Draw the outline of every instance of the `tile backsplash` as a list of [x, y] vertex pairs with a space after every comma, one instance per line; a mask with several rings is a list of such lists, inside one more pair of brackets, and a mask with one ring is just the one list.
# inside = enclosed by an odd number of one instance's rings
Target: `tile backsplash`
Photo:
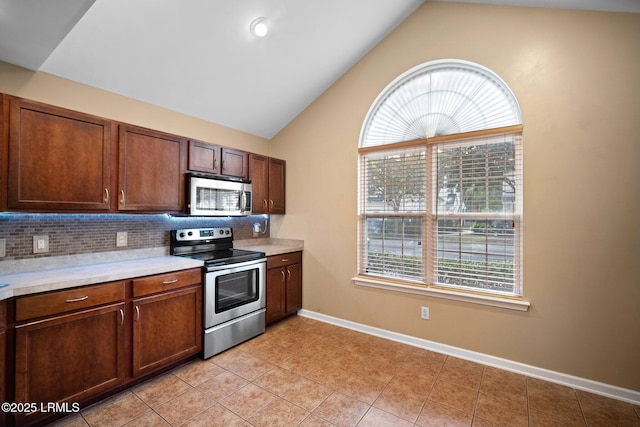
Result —
[[[262, 215], [243, 217], [228, 217], [218, 218], [171, 216], [162, 214], [156, 215], [132, 214], [50, 214], [0, 213], [0, 239], [6, 239], [6, 255], [1, 261], [37, 258], [43, 257], [161, 247], [169, 247], [169, 231], [173, 229], [213, 227], [233, 227], [234, 239], [244, 240], [253, 238], [253, 223], [260, 223], [264, 232], [259, 238], [269, 237], [269, 217]], [[33, 254], [33, 235], [49, 235], [49, 253]], [[127, 231], [127, 247], [116, 247], [116, 232]]]

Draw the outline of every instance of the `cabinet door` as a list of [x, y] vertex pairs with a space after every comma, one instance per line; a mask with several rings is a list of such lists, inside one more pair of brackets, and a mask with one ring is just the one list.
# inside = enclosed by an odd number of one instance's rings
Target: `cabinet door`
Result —
[[221, 174], [223, 175], [244, 178], [248, 178], [248, 153], [238, 150], [223, 147], [221, 155], [222, 157], [222, 163]]
[[[7, 302], [6, 301], [0, 301], [0, 402], [7, 402], [7, 396], [6, 391], [7, 373], [7, 320], [6, 316], [7, 312], [6, 307]], [[5, 416], [5, 412], [0, 410], [0, 425], [6, 425]]]
[[249, 178], [252, 182], [252, 214], [264, 214], [268, 213], [268, 193], [269, 171], [269, 160], [267, 157], [254, 154], [250, 154], [249, 159]]
[[184, 212], [184, 173], [186, 168], [185, 153], [185, 141], [179, 137], [150, 130], [120, 124], [119, 137], [119, 174], [118, 209], [126, 211], [137, 211]]
[[269, 161], [269, 187], [268, 191], [269, 195], [269, 213], [276, 214], [285, 214], [285, 161], [271, 158]]
[[190, 140], [188, 146], [188, 170], [198, 172], [202, 172], [214, 174], [220, 174], [220, 159], [221, 147], [211, 144], [194, 140]]
[[194, 286], [187, 288], [158, 294], [133, 300], [133, 376], [139, 376], [166, 366], [171, 363], [198, 353], [202, 347], [202, 286]]
[[284, 316], [285, 314], [285, 298], [286, 274], [284, 268], [275, 268], [267, 270], [266, 291], [266, 323], [268, 324]]
[[111, 136], [111, 122], [104, 119], [20, 99], [10, 97], [8, 209], [56, 210], [100, 210], [107, 211], [109, 207], [111, 173], [113, 165], [111, 158], [113, 142]]
[[301, 264], [293, 264], [286, 267], [287, 282], [286, 285], [286, 310], [287, 314], [293, 313], [302, 308], [302, 271]]
[[[76, 402], [121, 384], [125, 377], [124, 302], [73, 313], [16, 326], [15, 396], [16, 402]], [[38, 418], [37, 412], [16, 417], [22, 421]]]

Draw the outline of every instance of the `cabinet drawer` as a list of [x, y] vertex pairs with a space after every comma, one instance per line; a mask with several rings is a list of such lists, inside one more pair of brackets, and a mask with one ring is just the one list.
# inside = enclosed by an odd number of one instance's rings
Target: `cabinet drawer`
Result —
[[156, 293], [200, 283], [202, 279], [202, 270], [198, 268], [196, 269], [186, 270], [151, 276], [141, 278], [133, 280], [133, 296], [136, 297]]
[[29, 319], [63, 313], [78, 309], [91, 307], [124, 300], [125, 298], [125, 282], [113, 282], [115, 283], [104, 284], [64, 290], [18, 298], [16, 300], [16, 321], [21, 321]]
[[293, 252], [277, 255], [267, 257], [267, 269], [282, 267], [282, 266], [300, 263], [302, 259], [302, 252]]

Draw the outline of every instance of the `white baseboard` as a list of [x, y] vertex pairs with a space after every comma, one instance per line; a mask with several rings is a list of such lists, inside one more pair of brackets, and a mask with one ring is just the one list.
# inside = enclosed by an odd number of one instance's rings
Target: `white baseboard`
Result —
[[497, 368], [548, 381], [581, 390], [635, 404], [640, 406], [640, 392], [578, 377], [541, 368], [493, 356], [435, 342], [374, 327], [303, 309], [298, 311], [298, 315], [375, 336], [444, 354], [472, 361]]

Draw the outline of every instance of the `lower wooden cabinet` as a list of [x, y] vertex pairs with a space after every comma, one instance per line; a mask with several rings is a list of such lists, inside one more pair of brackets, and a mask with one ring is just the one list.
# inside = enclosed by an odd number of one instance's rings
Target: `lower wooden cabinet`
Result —
[[269, 324], [295, 313], [302, 308], [302, 252], [292, 252], [267, 258], [266, 302], [266, 323]]
[[[82, 404], [145, 377], [198, 354], [202, 347], [202, 281], [201, 268], [187, 270], [124, 281], [82, 287], [16, 298], [15, 307], [7, 333], [15, 335], [15, 349], [5, 337], [4, 323], [0, 321], [0, 367], [6, 362], [6, 370], [0, 371], [0, 378], [13, 369], [9, 385], [5, 380], [0, 387], [0, 394], [4, 401], [26, 403], [53, 403]], [[57, 415], [36, 409], [32, 412], [0, 417], [1, 425], [27, 426], [50, 421]], [[0, 312], [7, 303], [0, 301]]]
[[[7, 402], [7, 391], [6, 387], [7, 381], [7, 306], [7, 301], [0, 301], [0, 402]], [[6, 420], [6, 415], [4, 411], [0, 411], [0, 425], [7, 425]]]
[[283, 268], [273, 268], [268, 270], [267, 269], [266, 290], [266, 325], [280, 319], [285, 316], [286, 276]]
[[187, 288], [136, 299], [133, 302], [133, 362], [132, 371], [134, 377], [148, 373], [200, 351], [202, 346], [202, 287], [198, 285]]
[[[122, 384], [125, 378], [125, 353], [124, 314], [125, 304], [122, 302], [105, 306], [62, 315], [16, 326], [15, 401], [24, 403], [77, 402]], [[42, 417], [37, 411], [29, 414], [16, 415], [16, 425], [30, 423], [29, 418]]]

